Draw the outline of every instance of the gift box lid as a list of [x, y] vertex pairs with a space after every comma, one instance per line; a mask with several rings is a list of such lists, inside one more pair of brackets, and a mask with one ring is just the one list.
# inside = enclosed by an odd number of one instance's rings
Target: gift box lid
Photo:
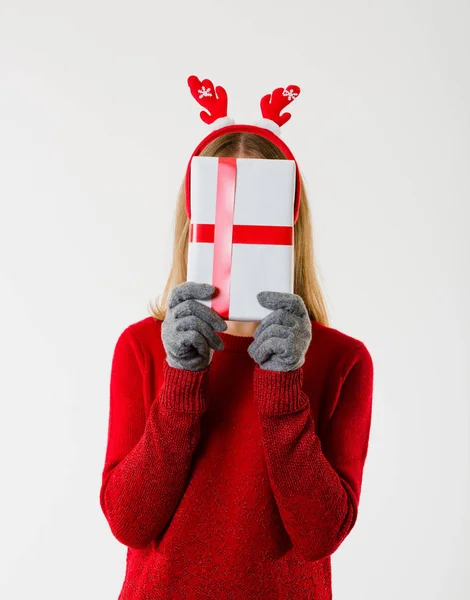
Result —
[[[294, 207], [296, 180], [296, 166], [294, 161], [281, 159], [236, 158], [235, 193], [233, 209], [233, 224], [273, 226], [294, 226]], [[217, 196], [219, 171], [219, 157], [208, 157], [194, 156], [191, 162], [191, 223], [216, 223]]]

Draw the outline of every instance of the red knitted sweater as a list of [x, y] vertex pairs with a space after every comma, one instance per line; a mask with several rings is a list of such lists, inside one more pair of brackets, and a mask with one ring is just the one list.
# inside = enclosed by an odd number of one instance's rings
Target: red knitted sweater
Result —
[[367, 454], [372, 410], [373, 362], [364, 343], [337, 330], [312, 321], [312, 340], [303, 365], [293, 372], [274, 372], [260, 369], [246, 351], [253, 338], [218, 332], [226, 347], [214, 353], [212, 363], [201, 373], [170, 367], [161, 340], [161, 322], [149, 316], [127, 327], [116, 342], [111, 371], [108, 439], [99, 503], [115, 538], [128, 547], [125, 577], [119, 600], [183, 599], [188, 600], [308, 599], [325, 600], [332, 598], [330, 557], [354, 526], [357, 516], [364, 462]]

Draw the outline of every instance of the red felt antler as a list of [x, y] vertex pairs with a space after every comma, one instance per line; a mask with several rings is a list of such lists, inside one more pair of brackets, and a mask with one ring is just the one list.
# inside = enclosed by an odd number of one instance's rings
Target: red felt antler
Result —
[[265, 95], [260, 102], [261, 111], [264, 118], [272, 120], [280, 126], [284, 125], [291, 117], [290, 113], [286, 112], [280, 115], [281, 110], [291, 103], [300, 93], [300, 87], [293, 85], [291, 85], [286, 88], [277, 88], [270, 94]]
[[188, 78], [188, 83], [192, 95], [201, 106], [207, 110], [199, 112], [201, 119], [207, 124], [211, 124], [218, 119], [227, 116], [227, 110], [228, 102], [226, 90], [221, 86], [214, 87], [212, 83], [209, 79], [200, 80], [193, 75]]

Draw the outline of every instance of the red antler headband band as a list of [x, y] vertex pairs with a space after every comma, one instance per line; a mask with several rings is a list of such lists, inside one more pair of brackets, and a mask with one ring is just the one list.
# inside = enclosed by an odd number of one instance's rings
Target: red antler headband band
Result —
[[289, 148], [280, 137], [280, 127], [286, 123], [291, 117], [290, 113], [286, 112], [281, 115], [281, 111], [293, 101], [300, 93], [300, 88], [292, 84], [286, 88], [277, 88], [270, 94], [265, 95], [260, 102], [262, 117], [255, 125], [243, 124], [235, 124], [234, 120], [227, 116], [228, 100], [226, 90], [221, 86], [214, 87], [211, 81], [207, 79], [200, 81], [195, 75], [188, 77], [188, 83], [192, 95], [205, 110], [200, 112], [201, 119], [207, 124], [211, 126], [211, 131], [198, 145], [191, 156], [187, 167], [185, 181], [186, 211], [188, 218], [191, 218], [190, 207], [190, 168], [192, 158], [198, 155], [210, 142], [224, 134], [234, 132], [244, 132], [256, 134], [272, 142], [283, 152], [287, 159], [294, 161], [296, 166], [296, 183], [294, 213], [294, 223], [297, 221], [300, 203], [301, 182], [299, 169], [295, 158]]

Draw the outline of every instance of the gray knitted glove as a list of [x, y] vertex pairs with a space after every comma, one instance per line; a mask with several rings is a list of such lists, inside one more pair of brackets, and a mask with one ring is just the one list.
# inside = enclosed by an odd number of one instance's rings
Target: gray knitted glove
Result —
[[222, 341], [215, 331], [224, 331], [228, 328], [226, 322], [212, 309], [196, 300], [197, 299], [205, 300], [211, 298], [216, 288], [209, 284], [186, 281], [174, 287], [170, 293], [167, 312], [161, 327], [161, 337], [167, 355], [166, 360], [172, 367], [193, 371], [199, 371], [205, 369], [211, 362], [214, 350], [222, 350], [224, 346]]
[[311, 321], [303, 299], [295, 294], [267, 291], [263, 291], [256, 295], [259, 302], [263, 307], [274, 310], [263, 318], [254, 333], [254, 340], [248, 348], [248, 353], [262, 369], [276, 371], [290, 371], [298, 368], [305, 362], [305, 354], [310, 344], [312, 333]]

